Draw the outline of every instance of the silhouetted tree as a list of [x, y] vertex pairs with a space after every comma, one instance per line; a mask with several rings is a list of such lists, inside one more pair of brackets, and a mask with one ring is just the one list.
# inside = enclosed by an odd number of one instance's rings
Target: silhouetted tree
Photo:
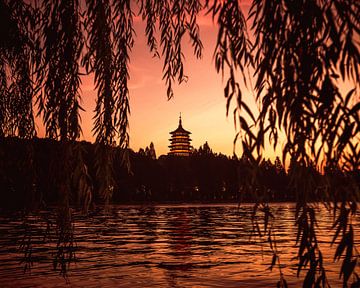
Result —
[[151, 142], [148, 148], [147, 146], [145, 150], [145, 155], [149, 157], [154, 160], [156, 160], [156, 153], [153, 142]]

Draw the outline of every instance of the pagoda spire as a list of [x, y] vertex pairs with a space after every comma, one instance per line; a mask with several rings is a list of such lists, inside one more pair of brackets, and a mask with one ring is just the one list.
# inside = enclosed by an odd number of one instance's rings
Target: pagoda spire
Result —
[[183, 126], [182, 125], [181, 113], [180, 111], [179, 122], [179, 127]]

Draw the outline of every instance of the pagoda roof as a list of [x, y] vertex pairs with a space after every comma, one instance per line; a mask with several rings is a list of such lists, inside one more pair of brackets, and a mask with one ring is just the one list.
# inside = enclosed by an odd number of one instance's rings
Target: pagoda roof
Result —
[[181, 116], [179, 118], [179, 125], [177, 129], [169, 133], [171, 134], [180, 133], [190, 134], [192, 133], [186, 130], [182, 127], [182, 123]]
[[190, 134], [192, 133], [186, 130], [181, 126], [180, 125], [177, 129], [169, 133], [171, 134], [180, 133], [178, 132], [189, 134]]

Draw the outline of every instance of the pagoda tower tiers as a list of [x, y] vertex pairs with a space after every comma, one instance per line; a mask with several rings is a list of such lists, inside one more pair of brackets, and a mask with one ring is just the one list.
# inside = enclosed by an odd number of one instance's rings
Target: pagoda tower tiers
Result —
[[190, 139], [189, 135], [192, 133], [182, 128], [182, 122], [181, 115], [180, 113], [179, 121], [179, 125], [177, 129], [171, 132], [170, 133], [171, 137], [170, 142], [170, 147], [169, 145], [170, 150], [168, 154], [168, 155], [181, 156], [189, 156], [191, 153], [192, 147], [190, 144], [191, 139]]

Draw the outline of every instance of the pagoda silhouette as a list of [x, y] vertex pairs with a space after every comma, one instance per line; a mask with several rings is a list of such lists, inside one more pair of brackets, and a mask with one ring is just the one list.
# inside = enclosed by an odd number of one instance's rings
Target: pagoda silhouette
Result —
[[171, 132], [170, 133], [171, 137], [170, 142], [170, 147], [169, 145], [170, 150], [168, 154], [168, 155], [179, 156], [189, 156], [191, 153], [192, 147], [190, 144], [190, 140], [191, 142], [190, 135], [192, 133], [188, 131], [183, 128], [182, 125], [181, 112], [180, 114], [179, 121], [179, 125], [177, 129]]

